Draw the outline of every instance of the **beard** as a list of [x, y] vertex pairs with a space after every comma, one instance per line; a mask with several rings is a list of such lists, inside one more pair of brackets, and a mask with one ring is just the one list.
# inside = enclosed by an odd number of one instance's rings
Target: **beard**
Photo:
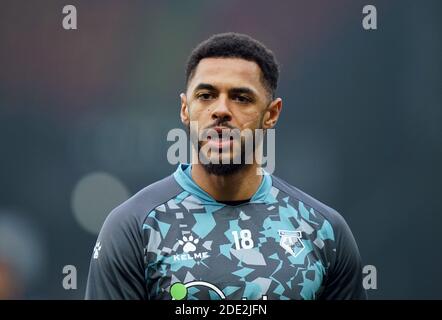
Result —
[[[244, 139], [241, 139], [240, 157], [240, 163], [234, 163], [233, 159], [227, 163], [223, 163], [222, 161], [217, 161], [220, 163], [213, 163], [210, 161], [200, 161], [199, 157], [201, 153], [200, 152], [203, 145], [203, 141], [198, 140], [198, 156], [199, 162], [203, 167], [207, 173], [212, 174], [218, 176], [227, 176], [232, 175], [246, 168], [251, 166], [253, 162], [251, 163], [246, 163], [246, 150], [245, 143]], [[253, 142], [252, 147], [252, 159], [254, 156], [256, 147], [255, 142], [255, 137], [253, 134], [252, 138]], [[186, 126], [188, 133], [190, 137], [190, 125]], [[223, 125], [229, 128], [236, 129], [226, 124]], [[222, 122], [218, 122], [215, 124], [219, 125], [223, 124]], [[262, 125], [257, 128], [261, 130]]]
[[[212, 174], [218, 176], [228, 176], [236, 173], [250, 165], [245, 163], [245, 150], [244, 143], [245, 142], [241, 141], [241, 152], [240, 156], [241, 160], [240, 163], [233, 163], [233, 161], [229, 161], [229, 163], [223, 163], [219, 161], [221, 163], [214, 163], [210, 162], [206, 163], [202, 163], [203, 167], [207, 173]], [[200, 140], [198, 143], [198, 155], [202, 147], [202, 143]]]

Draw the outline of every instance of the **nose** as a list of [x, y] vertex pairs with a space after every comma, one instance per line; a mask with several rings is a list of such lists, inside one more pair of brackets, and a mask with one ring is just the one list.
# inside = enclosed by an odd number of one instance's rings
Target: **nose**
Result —
[[228, 106], [226, 99], [219, 99], [215, 107], [212, 111], [211, 117], [213, 121], [214, 120], [218, 121], [219, 123], [231, 121], [232, 119], [232, 114]]

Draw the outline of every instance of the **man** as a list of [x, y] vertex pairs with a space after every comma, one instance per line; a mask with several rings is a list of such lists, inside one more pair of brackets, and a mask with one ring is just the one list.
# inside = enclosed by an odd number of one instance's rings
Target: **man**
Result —
[[[196, 47], [188, 59], [186, 93], [181, 94], [181, 118], [184, 125], [189, 128], [192, 121], [197, 122], [199, 138], [210, 130], [221, 136], [199, 141], [198, 150], [210, 145], [210, 151], [197, 164], [180, 164], [174, 174], [145, 188], [111, 212], [103, 225], [92, 257], [86, 292], [86, 299], [270, 299], [362, 299], [366, 297], [362, 284], [361, 260], [356, 243], [347, 224], [337, 212], [273, 175], [261, 175], [257, 161], [245, 163], [244, 139], [238, 143], [220, 134], [224, 131], [269, 130], [275, 126], [282, 108], [282, 100], [275, 97], [279, 71], [273, 53], [260, 43], [245, 35], [228, 33], [213, 36]], [[214, 160], [232, 160], [239, 156], [241, 163]]]

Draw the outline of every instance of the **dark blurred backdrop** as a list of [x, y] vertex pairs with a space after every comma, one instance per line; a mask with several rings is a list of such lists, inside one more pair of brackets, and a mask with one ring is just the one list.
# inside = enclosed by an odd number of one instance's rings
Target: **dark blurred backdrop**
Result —
[[[441, 229], [442, 225], [442, 128], [441, 1], [358, 1], [354, 0], [256, 1], [68, 1], [10, 1], [0, 3], [0, 288], [0, 295], [34, 299], [82, 299], [84, 293], [89, 263], [98, 230], [109, 210], [145, 186], [171, 173], [176, 168], [167, 162], [167, 131], [181, 126], [179, 119], [179, 94], [183, 89], [185, 60], [194, 46], [214, 33], [230, 31], [246, 33], [263, 42], [275, 52], [282, 66], [278, 95], [284, 99], [283, 113], [276, 130], [276, 174], [337, 210], [345, 217], [358, 242], [364, 263], [374, 265], [378, 272], [378, 290], [369, 290], [369, 297], [379, 299], [441, 299], [442, 271]], [[378, 14], [378, 30], [368, 32], [362, 28], [362, 6], [374, 3]], [[62, 27], [62, 7], [68, 4], [76, 5], [78, 13], [78, 30], [65, 31]], [[75, 265], [78, 272], [78, 290], [65, 290], [62, 286], [64, 265]]]

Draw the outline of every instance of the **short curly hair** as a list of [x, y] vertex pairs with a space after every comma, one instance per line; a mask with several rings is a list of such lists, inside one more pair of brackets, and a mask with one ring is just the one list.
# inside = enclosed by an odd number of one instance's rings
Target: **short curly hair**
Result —
[[218, 58], [239, 58], [257, 63], [262, 72], [262, 80], [265, 87], [269, 92], [271, 97], [274, 98], [279, 76], [279, 66], [272, 51], [260, 42], [247, 35], [231, 32], [227, 33], [217, 34], [202, 42], [193, 50], [188, 59], [186, 67], [186, 88], [199, 63], [202, 59], [211, 57]]

